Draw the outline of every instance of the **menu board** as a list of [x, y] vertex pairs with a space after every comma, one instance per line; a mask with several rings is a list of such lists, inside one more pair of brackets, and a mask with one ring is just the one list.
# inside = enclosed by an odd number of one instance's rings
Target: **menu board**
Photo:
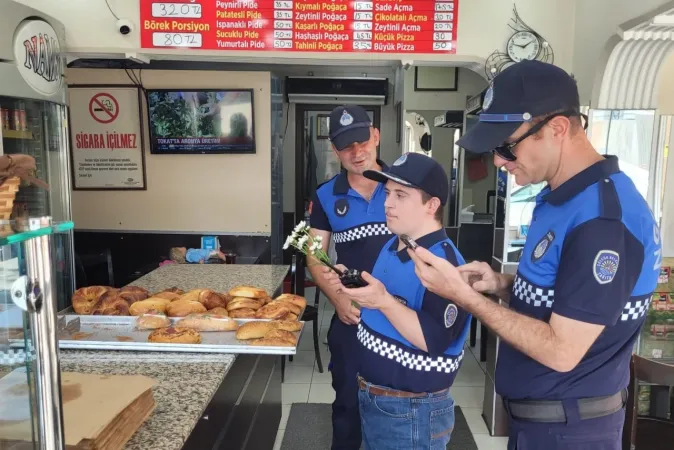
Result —
[[337, 53], [352, 52], [379, 53], [456, 53], [458, 0], [374, 0], [368, 1], [346, 0], [179, 0], [168, 2], [153, 0], [140, 0], [141, 48], [174, 48], [201, 50], [246, 51], [280, 51]]

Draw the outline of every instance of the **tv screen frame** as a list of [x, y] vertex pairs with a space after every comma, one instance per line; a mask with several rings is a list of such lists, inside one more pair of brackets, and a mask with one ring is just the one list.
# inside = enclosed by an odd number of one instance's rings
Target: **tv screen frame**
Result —
[[[170, 89], [144, 89], [145, 93], [147, 110], [147, 116], [149, 135], [149, 146], [150, 154], [155, 155], [203, 155], [226, 154], [256, 154], [257, 142], [255, 130], [255, 94], [253, 88], [172, 88]], [[150, 111], [150, 94], [156, 92], [176, 92], [215, 93], [245, 92], [250, 93], [251, 99], [251, 112], [252, 120], [250, 126], [250, 132], [253, 141], [250, 149], [243, 150], [229, 149], [207, 150], [188, 150], [184, 149], [164, 150], [158, 150], [154, 142], [155, 136], [153, 123]]]

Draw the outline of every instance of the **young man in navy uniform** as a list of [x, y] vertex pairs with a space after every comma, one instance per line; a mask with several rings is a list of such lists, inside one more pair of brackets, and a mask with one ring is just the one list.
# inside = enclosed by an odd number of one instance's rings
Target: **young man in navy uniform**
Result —
[[[648, 311], [651, 295], [656, 285], [661, 262], [660, 233], [650, 209], [631, 181], [619, 168], [617, 157], [598, 155], [582, 130], [577, 84], [566, 72], [552, 65], [534, 61], [516, 63], [497, 76], [486, 94], [479, 124], [462, 137], [458, 144], [475, 153], [493, 151], [496, 165], [509, 171], [520, 185], [545, 181], [549, 184], [538, 196], [525, 247], [516, 276], [494, 273], [486, 263], [474, 263], [458, 268], [422, 250], [412, 254], [424, 286], [470, 311], [501, 338], [496, 375], [496, 387], [510, 416], [509, 449], [620, 450], [625, 413], [624, 407], [632, 349]], [[509, 310], [477, 292], [495, 294], [509, 302]], [[468, 278], [479, 280], [469, 285]]]
[[[386, 223], [384, 207], [385, 195], [383, 185], [362, 175], [367, 170], [380, 170], [386, 168], [385, 164], [377, 159], [377, 147], [379, 143], [379, 131], [374, 128], [366, 111], [358, 106], [339, 106], [332, 111], [329, 118], [329, 137], [334, 150], [344, 169], [341, 173], [318, 187], [312, 201], [310, 221], [311, 233], [322, 237], [326, 251], [332, 236], [339, 262], [350, 269], [371, 270], [377, 255], [384, 244], [391, 236]], [[361, 443], [361, 431], [358, 404], [358, 387], [356, 378], [358, 371], [358, 361], [355, 355], [358, 349], [357, 326], [361, 314], [348, 298], [326, 283], [322, 269], [308, 261], [308, 268], [314, 280], [335, 307], [335, 311], [328, 334], [328, 344], [331, 356], [329, 367], [336, 396], [332, 406], [333, 438], [332, 449], [359, 450]]]
[[[362, 276], [369, 286], [353, 289], [339, 288], [346, 295], [362, 306], [358, 335], [360, 343], [359, 399], [364, 443], [367, 450], [410, 449], [446, 449], [454, 424], [454, 403], [449, 391], [463, 358], [463, 349], [470, 322], [470, 315], [453, 303], [425, 289], [415, 274], [415, 267], [406, 250], [405, 240], [396, 236], [389, 240], [380, 253], [371, 274], [364, 272]], [[407, 235], [431, 253], [455, 265], [465, 264], [463, 258], [447, 236], [442, 224], [443, 207], [448, 197], [449, 188], [447, 174], [436, 161], [422, 154], [408, 153], [396, 161], [388, 171], [365, 171], [364, 176], [386, 184], [387, 199], [385, 204], [388, 229], [396, 235]], [[333, 274], [327, 274], [333, 284], [339, 286], [339, 278]]]

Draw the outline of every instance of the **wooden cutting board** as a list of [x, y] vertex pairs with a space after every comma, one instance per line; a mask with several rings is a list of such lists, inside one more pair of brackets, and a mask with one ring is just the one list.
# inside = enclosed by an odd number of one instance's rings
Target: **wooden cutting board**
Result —
[[[152, 379], [144, 376], [130, 375], [103, 375], [62, 372], [62, 396], [66, 445], [70, 448], [83, 449], [114, 450], [121, 449], [124, 445], [151, 414], [155, 406], [152, 394], [152, 387], [157, 383]], [[0, 409], [0, 441], [31, 441], [31, 435], [25, 372], [15, 371], [0, 380], [0, 397], [4, 403], [15, 405], [12, 409]], [[25, 410], [16, 409], [17, 405]]]

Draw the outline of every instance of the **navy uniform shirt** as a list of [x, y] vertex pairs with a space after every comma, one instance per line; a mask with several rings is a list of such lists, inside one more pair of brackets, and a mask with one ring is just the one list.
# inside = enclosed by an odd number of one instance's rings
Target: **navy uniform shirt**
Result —
[[[318, 187], [312, 200], [310, 226], [316, 229], [332, 232], [339, 263], [350, 269], [364, 270], [370, 272], [381, 249], [391, 235], [387, 227], [384, 206], [386, 195], [383, 184], [378, 184], [369, 202], [349, 186], [346, 170], [342, 172]], [[383, 170], [387, 170], [386, 165], [380, 161], [376, 161], [382, 166]], [[327, 242], [325, 248], [327, 252]]]
[[[463, 355], [463, 349], [470, 322], [470, 315], [453, 303], [425, 289], [415, 273], [415, 266], [406, 250], [398, 251], [398, 238], [394, 237], [383, 248], [373, 269], [373, 276], [382, 282], [389, 293], [412, 310], [416, 311], [429, 352], [419, 349], [402, 336], [381, 311], [361, 307], [361, 320], [358, 327], [358, 337], [361, 344], [360, 375], [367, 381], [374, 384], [408, 392], [434, 392], [450, 387], [460, 366]], [[443, 257], [455, 265], [463, 265], [465, 261], [442, 229], [418, 239], [417, 243], [437, 256]]]
[[617, 158], [610, 156], [588, 168], [552, 191], [548, 187], [538, 195], [532, 221], [510, 298], [510, 307], [523, 314], [548, 322], [552, 313], [575, 320], [605, 326], [604, 330], [577, 366], [568, 373], [559, 373], [537, 362], [502, 341], [500, 346], [496, 377], [496, 391], [505, 398], [556, 400], [612, 395], [627, 387], [629, 379], [629, 365], [633, 346], [646, 316], [652, 293], [656, 286], [661, 260], [659, 229], [647, 204], [632, 182], [619, 168]]

